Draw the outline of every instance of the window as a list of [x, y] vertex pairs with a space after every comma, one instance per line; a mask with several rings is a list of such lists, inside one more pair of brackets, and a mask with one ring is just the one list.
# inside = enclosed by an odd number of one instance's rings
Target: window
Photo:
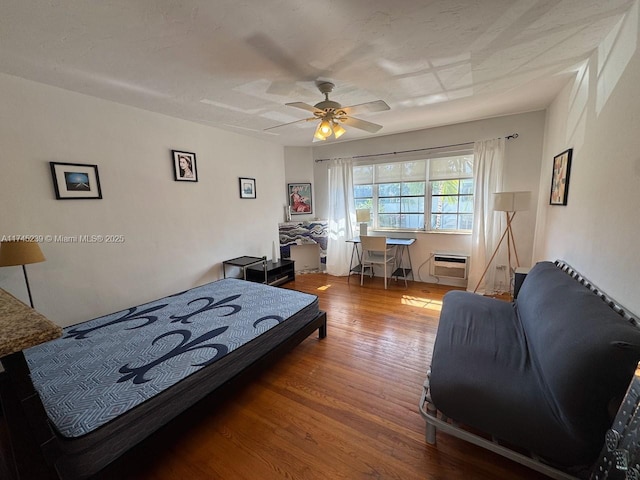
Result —
[[431, 230], [470, 231], [473, 223], [473, 154], [456, 156], [424, 160], [405, 161], [353, 166], [355, 209], [370, 209], [372, 213], [371, 227], [379, 229], [408, 230]]
[[473, 168], [473, 155], [464, 155], [466, 156], [447, 157], [430, 160], [429, 177], [430, 201], [430, 230], [454, 230], [471, 231], [473, 224], [473, 195], [474, 191]]

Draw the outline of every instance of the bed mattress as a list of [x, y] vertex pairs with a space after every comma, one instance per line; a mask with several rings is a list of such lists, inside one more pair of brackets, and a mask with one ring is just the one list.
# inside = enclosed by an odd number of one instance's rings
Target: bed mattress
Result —
[[[33, 383], [41, 398], [48, 416], [60, 435], [67, 438], [79, 438], [97, 430], [109, 430], [108, 423], [134, 410], [145, 412], [145, 408], [135, 409], [161, 395], [164, 409], [192, 403], [207, 393], [195, 386], [202, 382], [204, 373], [198, 376], [194, 374], [228, 357], [233, 358], [236, 350], [251, 350], [252, 343], [264, 350], [317, 317], [319, 313], [317, 296], [235, 279], [224, 279], [135, 307], [66, 328], [62, 337], [25, 351]], [[175, 397], [166, 393], [170, 387], [183, 383], [182, 388], [174, 389]], [[206, 376], [211, 377], [219, 369], [215, 368]], [[193, 377], [193, 388], [189, 384], [189, 377]], [[227, 367], [227, 373], [234, 368]]]

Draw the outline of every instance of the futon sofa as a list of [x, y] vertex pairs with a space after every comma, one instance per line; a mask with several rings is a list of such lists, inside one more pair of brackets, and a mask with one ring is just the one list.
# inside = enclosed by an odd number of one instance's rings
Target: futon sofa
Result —
[[[435, 430], [442, 430], [490, 449], [556, 478], [584, 477], [598, 457], [608, 429], [633, 376], [640, 357], [640, 328], [631, 316], [569, 266], [561, 262], [540, 262], [532, 268], [513, 303], [460, 291], [445, 294], [428, 377], [425, 383], [420, 408], [427, 422], [427, 442], [435, 443]], [[470, 430], [487, 433], [490, 440]]]

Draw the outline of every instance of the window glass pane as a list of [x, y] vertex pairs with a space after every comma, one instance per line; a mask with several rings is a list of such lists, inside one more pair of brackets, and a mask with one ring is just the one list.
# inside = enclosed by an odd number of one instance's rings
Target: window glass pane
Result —
[[400, 198], [394, 197], [396, 198], [380, 198], [378, 201], [378, 212], [382, 214], [383, 213], [400, 213]]
[[473, 196], [469, 195], [463, 195], [461, 196], [460, 197], [460, 212], [463, 213], [473, 213]]
[[373, 186], [369, 184], [370, 185], [354, 185], [354, 197], [357, 198], [369, 197], [370, 199], [373, 195]]
[[379, 197], [391, 197], [400, 195], [401, 185], [400, 183], [387, 183], [378, 185], [378, 193]]
[[401, 199], [401, 211], [404, 213], [424, 213], [424, 197], [405, 197]]
[[367, 199], [356, 199], [355, 202], [355, 208], [358, 209], [367, 209], [371, 211], [372, 210], [373, 202], [371, 198]]
[[404, 182], [401, 186], [401, 195], [409, 195], [411, 196], [416, 195], [420, 195], [424, 196], [425, 192], [425, 188], [426, 182]]
[[464, 179], [460, 180], [460, 193], [463, 194], [473, 194], [474, 192], [474, 183], [473, 179]]
[[400, 228], [400, 214], [379, 214], [378, 218], [380, 223], [377, 225], [381, 228]]
[[459, 224], [458, 228], [462, 230], [472, 230], [473, 224], [473, 215], [467, 214], [461, 214], [463, 215], [459, 215]]
[[457, 223], [458, 225], [457, 219], [458, 215], [454, 214], [431, 214], [431, 229], [451, 230], [455, 230], [458, 228]]
[[432, 213], [454, 213], [458, 212], [458, 196], [433, 196], [432, 199], [432, 208], [431, 206]]
[[353, 173], [353, 181], [354, 185], [365, 184], [371, 184], [374, 182], [373, 177], [373, 172], [374, 170], [372, 165], [365, 165], [363, 166], [354, 166], [352, 171]]
[[424, 228], [424, 214], [402, 214], [400, 218], [401, 224], [401, 228], [404, 228], [418, 230]]
[[442, 181], [437, 181], [431, 182], [432, 190], [432, 195], [450, 195], [459, 193], [459, 180], [446, 180]]
[[441, 213], [443, 212], [444, 204], [443, 197], [439, 196], [435, 197], [436, 196], [432, 196], [431, 203], [431, 212], [434, 213]]
[[457, 213], [458, 211], [458, 201], [459, 197], [457, 196], [444, 196], [446, 197], [442, 197], [443, 201], [443, 209], [442, 211], [446, 213]]

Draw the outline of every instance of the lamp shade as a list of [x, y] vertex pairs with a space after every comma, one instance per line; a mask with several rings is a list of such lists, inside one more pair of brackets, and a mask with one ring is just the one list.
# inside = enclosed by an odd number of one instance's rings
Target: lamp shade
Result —
[[321, 126], [323, 124], [319, 123], [315, 131], [314, 136], [314, 142], [319, 140], [323, 141], [327, 139], [326, 138], [327, 136], [322, 133]]
[[525, 211], [530, 209], [531, 192], [527, 191], [522, 191], [518, 192], [498, 192], [493, 194], [494, 198], [494, 210], [497, 211], [513, 212], [518, 211]]
[[337, 123], [334, 122], [333, 127], [334, 137], [337, 139], [343, 135], [346, 131], [342, 126]]
[[370, 210], [368, 209], [356, 209], [356, 218], [357, 222], [362, 223], [368, 223], [371, 219]]
[[37, 242], [21, 241], [12, 241], [2, 242], [0, 245], [0, 266], [12, 266], [23, 265], [41, 262], [46, 260]]

